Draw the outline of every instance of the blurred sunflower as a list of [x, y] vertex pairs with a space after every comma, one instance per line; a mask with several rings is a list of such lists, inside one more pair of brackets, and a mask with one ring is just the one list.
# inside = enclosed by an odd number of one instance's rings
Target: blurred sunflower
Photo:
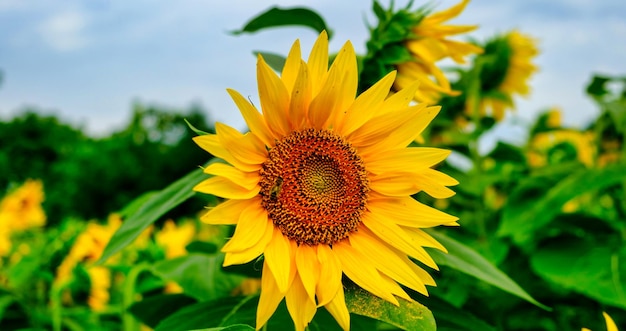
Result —
[[212, 177], [198, 184], [193, 190], [229, 199], [202, 216], [203, 221], [212, 224], [237, 224], [233, 236], [222, 249], [225, 254], [224, 266], [249, 262], [263, 255], [262, 287], [257, 313], [257, 329], [264, 325], [284, 298], [297, 330], [303, 330], [313, 317], [317, 307], [324, 306], [345, 330], [349, 329], [350, 322], [341, 279], [343, 273], [359, 286], [397, 306], [399, 298], [412, 300], [398, 283], [423, 294], [427, 293], [425, 285], [436, 285], [430, 275], [410, 260], [410, 256], [433, 268], [438, 267], [423, 247], [445, 248], [420, 228], [457, 224], [457, 218], [415, 201], [409, 196], [421, 191], [438, 198], [447, 198], [455, 194], [446, 186], [457, 185], [456, 180], [431, 168], [446, 158], [450, 151], [433, 148], [407, 147], [438, 113], [439, 107], [409, 105], [419, 86], [414, 83], [388, 98], [396, 73], [390, 73], [356, 98], [358, 80], [356, 55], [350, 41], [345, 44], [328, 68], [328, 36], [324, 31], [314, 44], [307, 62], [302, 60], [299, 41], [295, 42], [287, 58], [280, 77], [273, 72], [261, 56], [258, 60], [257, 75], [261, 112], [235, 90], [228, 90], [251, 131], [243, 134], [224, 124], [216, 123], [216, 133], [199, 136], [193, 139], [199, 146], [228, 163], [213, 163], [203, 170]]
[[423, 10], [417, 15], [423, 17], [411, 29], [411, 37], [405, 43], [407, 48], [410, 52], [412, 59], [396, 65], [398, 74], [393, 88], [398, 90], [410, 86], [416, 79], [422, 83], [415, 95], [415, 100], [431, 104], [435, 104], [443, 94], [454, 96], [461, 93], [457, 91], [453, 91], [444, 72], [434, 64], [438, 61], [449, 58], [460, 64], [465, 63], [465, 56], [482, 53], [482, 48], [473, 44], [449, 39], [449, 37], [469, 32], [476, 29], [478, 25], [446, 25], [445, 22], [460, 15], [470, 0], [464, 0], [456, 5], [443, 11], [428, 15], [427, 11]]
[[[531, 75], [539, 69], [533, 62], [539, 52], [536, 45], [536, 41], [530, 37], [514, 30], [506, 34], [499, 36], [488, 42], [484, 48], [485, 52], [476, 60], [484, 63], [481, 72], [481, 97], [479, 109], [482, 115], [488, 114], [498, 121], [502, 119], [507, 109], [514, 109], [513, 95], [518, 94], [524, 97], [530, 93], [529, 80]], [[473, 102], [469, 98], [467, 102]], [[468, 112], [471, 107], [467, 106]]]
[[73, 269], [80, 263], [92, 263], [98, 260], [101, 256], [110, 239], [121, 225], [122, 221], [118, 214], [110, 214], [107, 224], [89, 223], [84, 232], [79, 235], [69, 252], [57, 269], [57, 274], [54, 282], [59, 284], [68, 281], [71, 277]]
[[94, 266], [87, 270], [90, 280], [90, 289], [89, 296], [87, 300], [89, 307], [96, 311], [103, 311], [109, 301], [110, 297], [109, 290], [111, 286], [111, 273], [108, 268], [101, 266]]
[[0, 201], [0, 223], [3, 227], [7, 227], [13, 230], [24, 230], [33, 227], [44, 226], [46, 221], [46, 216], [42, 206], [44, 199], [43, 183], [38, 180], [27, 180], [25, 183], [9, 194]]
[[531, 132], [532, 136], [529, 141], [527, 151], [528, 163], [533, 167], [540, 167], [565, 161], [577, 160], [588, 167], [593, 166], [595, 157], [597, 150], [593, 133], [589, 131], [581, 131], [570, 129], [562, 128], [561, 117], [561, 109], [554, 108], [540, 116]]
[[42, 206], [44, 199], [44, 193], [42, 181], [37, 180], [28, 180], [4, 197], [0, 202], [0, 256], [6, 256], [12, 249], [11, 234], [16, 231], [22, 231], [30, 228], [44, 226], [46, 221], [46, 216]]
[[174, 221], [170, 219], [164, 223], [162, 230], [155, 234], [155, 242], [165, 249], [166, 258], [169, 259], [185, 255], [187, 252], [186, 247], [193, 239], [196, 233], [196, 228], [194, 223], [188, 221], [178, 225]]

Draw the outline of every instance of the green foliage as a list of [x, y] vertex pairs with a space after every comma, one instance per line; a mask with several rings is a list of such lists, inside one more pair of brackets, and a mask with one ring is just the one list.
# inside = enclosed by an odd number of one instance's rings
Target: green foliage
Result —
[[284, 9], [277, 7], [273, 7], [268, 10], [251, 19], [241, 30], [232, 31], [232, 33], [236, 35], [244, 33], [252, 33], [269, 28], [284, 26], [297, 26], [308, 27], [319, 33], [320, 32], [326, 30], [330, 39], [332, 32], [327, 26], [323, 18], [316, 12], [308, 8], [294, 8]]
[[[205, 118], [200, 109], [194, 108], [185, 112], [147, 108], [135, 104], [132, 120], [126, 128], [105, 138], [90, 138], [79, 130], [58, 121], [55, 117], [38, 115], [31, 110], [5, 123], [0, 123], [0, 187], [6, 188], [11, 183], [20, 183], [29, 178], [40, 179], [44, 182], [46, 193], [45, 209], [51, 224], [59, 222], [62, 217], [103, 218], [111, 212], [122, 208], [137, 196], [147, 191], [162, 188], [191, 170], [194, 166], [206, 163], [207, 157], [190, 139], [192, 135], [183, 121], [184, 117], [209, 132]], [[191, 209], [198, 208], [201, 204], [196, 203]]]
[[350, 312], [356, 314], [369, 317], [377, 320], [382, 321], [401, 329], [421, 331], [436, 330], [435, 320], [430, 310], [423, 305], [417, 302], [408, 302], [401, 299], [399, 307], [379, 298], [360, 288], [356, 287], [347, 289], [345, 294], [347, 307]]

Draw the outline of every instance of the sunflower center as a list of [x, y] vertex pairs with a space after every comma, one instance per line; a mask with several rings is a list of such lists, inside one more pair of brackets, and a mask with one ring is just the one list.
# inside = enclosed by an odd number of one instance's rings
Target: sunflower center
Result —
[[361, 214], [365, 209], [369, 188], [369, 184], [363, 161], [352, 146], [342, 138], [327, 130], [307, 129], [293, 132], [278, 142], [269, 152], [269, 156], [260, 171], [261, 178], [260, 182], [262, 205], [268, 212], [269, 217], [285, 236], [301, 244], [315, 245], [320, 244], [331, 244], [345, 238], [359, 226]]

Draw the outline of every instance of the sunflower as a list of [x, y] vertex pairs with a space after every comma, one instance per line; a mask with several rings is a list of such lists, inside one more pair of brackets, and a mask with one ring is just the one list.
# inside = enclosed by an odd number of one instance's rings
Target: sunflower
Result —
[[514, 30], [489, 42], [485, 47], [485, 57], [491, 57], [491, 64], [483, 71], [481, 78], [483, 95], [480, 104], [480, 110], [482, 114], [489, 114], [497, 120], [503, 119], [506, 109], [514, 109], [513, 95], [518, 94], [525, 97], [531, 92], [528, 82], [532, 74], [536, 72], [539, 68], [532, 62], [539, 52], [536, 45], [536, 41], [530, 37]]
[[457, 96], [460, 92], [452, 90], [449, 82], [443, 71], [434, 64], [438, 61], [449, 58], [460, 64], [465, 63], [465, 56], [482, 53], [482, 48], [470, 43], [447, 39], [451, 36], [469, 32], [476, 29], [477, 25], [444, 25], [445, 22], [459, 15], [470, 1], [465, 0], [450, 8], [424, 17], [411, 30], [413, 37], [405, 42], [406, 46], [414, 59], [397, 65], [398, 76], [394, 85], [397, 90], [410, 86], [414, 80], [419, 80], [422, 84], [420, 88], [415, 95], [415, 100], [432, 104], [436, 103], [442, 94]]
[[409, 104], [418, 87], [417, 82], [388, 98], [396, 73], [392, 72], [357, 97], [357, 62], [353, 47], [348, 40], [328, 68], [328, 35], [323, 31], [314, 45], [306, 62], [302, 60], [299, 41], [295, 42], [289, 53], [280, 77], [270, 69], [262, 57], [258, 58], [257, 75], [261, 112], [237, 91], [228, 90], [250, 129], [245, 135], [224, 124], [216, 123], [216, 133], [195, 137], [194, 141], [211, 154], [227, 162], [208, 165], [203, 172], [214, 176], [198, 184], [194, 190], [228, 199], [201, 217], [203, 221], [212, 224], [237, 224], [233, 236], [223, 247], [225, 266], [250, 262], [263, 254], [262, 281], [256, 324], [261, 329], [284, 298], [297, 330], [303, 330], [313, 317], [318, 307], [324, 306], [344, 329], [349, 329], [350, 322], [342, 284], [342, 273], [363, 289], [397, 305], [399, 298], [411, 300], [398, 283], [427, 295], [426, 285], [436, 285], [430, 275], [408, 258], [413, 257], [433, 269], [438, 267], [423, 247], [445, 248], [421, 229], [441, 225], [457, 225], [456, 218], [420, 203], [409, 196], [421, 191], [438, 198], [448, 198], [455, 193], [446, 186], [458, 184], [456, 180], [431, 168], [446, 158], [450, 151], [423, 147], [407, 147], [438, 113], [439, 107]]

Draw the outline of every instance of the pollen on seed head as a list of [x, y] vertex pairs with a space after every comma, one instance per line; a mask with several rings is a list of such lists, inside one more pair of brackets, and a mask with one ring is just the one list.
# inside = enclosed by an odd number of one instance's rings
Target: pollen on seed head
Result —
[[331, 244], [345, 238], [352, 232], [356, 231], [366, 205], [369, 189], [369, 184], [363, 161], [354, 148], [341, 137], [328, 130], [307, 129], [293, 132], [280, 141], [271, 149], [267, 160], [260, 171], [261, 179], [259, 184], [263, 207], [267, 210], [269, 217], [285, 236], [301, 244], [315, 245], [322, 244]]

